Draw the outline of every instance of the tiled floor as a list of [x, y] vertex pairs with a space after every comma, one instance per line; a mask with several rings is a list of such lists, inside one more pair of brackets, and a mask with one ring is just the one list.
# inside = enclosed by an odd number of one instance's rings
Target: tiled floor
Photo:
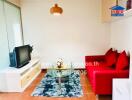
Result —
[[81, 82], [84, 95], [83, 97], [77, 98], [59, 98], [43, 97], [33, 97], [29, 95], [33, 92], [33, 91], [36, 86], [38, 85], [45, 73], [46, 72], [42, 72], [32, 83], [23, 93], [0, 93], [0, 100], [112, 100], [111, 97], [112, 96], [99, 96], [99, 98], [97, 99], [91, 88], [89, 81], [87, 79], [85, 74], [81, 74]]

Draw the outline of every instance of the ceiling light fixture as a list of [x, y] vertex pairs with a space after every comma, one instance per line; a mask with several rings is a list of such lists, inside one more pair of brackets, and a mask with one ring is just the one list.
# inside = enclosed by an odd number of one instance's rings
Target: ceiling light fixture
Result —
[[59, 4], [55, 4], [50, 10], [50, 13], [54, 15], [61, 15], [63, 13], [63, 9], [62, 8], [57, 5]]

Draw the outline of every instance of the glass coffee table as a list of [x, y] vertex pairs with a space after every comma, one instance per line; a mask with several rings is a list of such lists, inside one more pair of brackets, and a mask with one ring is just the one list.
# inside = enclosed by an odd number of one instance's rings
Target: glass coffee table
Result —
[[74, 70], [72, 66], [72, 65], [69, 67], [65, 67], [59, 68], [52, 66], [52, 68], [47, 69], [47, 72], [50, 73], [51, 76], [56, 79], [56, 83], [57, 82], [59, 86], [58, 89], [60, 91], [58, 91], [60, 95], [62, 92], [61, 87], [61, 83], [68, 82], [69, 80], [70, 75], [74, 72]]

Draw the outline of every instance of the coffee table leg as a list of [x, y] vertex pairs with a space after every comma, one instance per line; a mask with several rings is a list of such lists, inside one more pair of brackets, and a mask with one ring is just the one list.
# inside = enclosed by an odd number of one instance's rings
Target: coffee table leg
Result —
[[58, 81], [60, 82], [58, 82], [59, 84], [60, 93], [62, 93], [61, 88], [61, 78], [60, 76]]

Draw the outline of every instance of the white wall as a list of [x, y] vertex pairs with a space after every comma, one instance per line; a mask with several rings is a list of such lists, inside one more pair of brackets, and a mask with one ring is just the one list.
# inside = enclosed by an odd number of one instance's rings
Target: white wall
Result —
[[101, 0], [58, 0], [57, 3], [63, 8], [64, 12], [61, 16], [55, 16], [51, 15], [49, 11], [55, 2], [54, 0], [21, 0], [22, 15], [23, 21], [24, 36], [25, 44], [29, 44], [34, 45], [34, 53], [35, 55], [39, 55], [41, 58], [43, 63], [49, 63], [54, 62], [59, 58], [63, 58], [65, 62], [69, 62], [71, 61], [75, 63], [80, 63], [84, 62], [84, 57], [87, 55], [100, 54], [104, 54], [105, 52], [109, 47], [110, 36], [109, 31], [109, 24], [105, 24], [101, 23]]
[[132, 40], [132, 17], [129, 17], [127, 18], [113, 22], [111, 24], [111, 46], [118, 49], [120, 51], [125, 49], [125, 50], [130, 52], [132, 49], [132, 44], [131, 46]]
[[[130, 80], [132, 80], [132, 58], [131, 60], [132, 56], [132, 16], [121, 20], [119, 20], [115, 22], [111, 23], [111, 46], [119, 50], [120, 51], [125, 50], [129, 52], [130, 52]], [[128, 86], [129, 89], [130, 87], [130, 97], [131, 95], [130, 99], [131, 98], [130, 100], [132, 100], [132, 94], [131, 96], [132, 92], [132, 85]]]
[[[130, 59], [131, 57], [132, 58], [132, 20], [132, 15], [131, 17], [125, 18], [121, 20], [116, 21], [111, 23], [111, 47], [113, 47], [120, 51], [125, 50], [129, 52], [130, 54]], [[131, 69], [131, 73], [130, 73], [132, 77], [132, 68]], [[132, 59], [131, 62], [132, 64]], [[132, 66], [129, 66], [131, 67], [132, 67]]]

